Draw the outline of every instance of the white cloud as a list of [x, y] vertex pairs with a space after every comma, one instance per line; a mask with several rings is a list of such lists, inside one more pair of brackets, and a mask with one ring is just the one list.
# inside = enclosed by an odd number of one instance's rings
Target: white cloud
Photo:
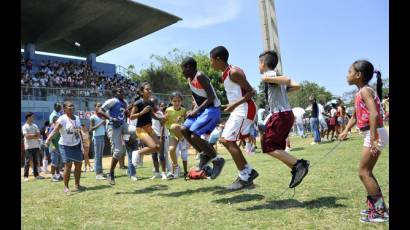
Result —
[[196, 29], [225, 22], [232, 20], [236, 18], [240, 15], [241, 8], [241, 4], [242, 0], [160, 0], [162, 1], [139, 0], [138, 2], [151, 6], [170, 13], [175, 15], [181, 17], [183, 20], [174, 25], [175, 27]]

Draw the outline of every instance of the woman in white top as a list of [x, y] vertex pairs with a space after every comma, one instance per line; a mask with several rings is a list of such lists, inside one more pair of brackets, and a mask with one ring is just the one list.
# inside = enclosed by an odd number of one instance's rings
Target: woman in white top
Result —
[[80, 186], [81, 168], [83, 157], [82, 143], [80, 129], [81, 124], [78, 116], [74, 115], [74, 104], [70, 101], [65, 101], [63, 105], [64, 115], [60, 116], [57, 121], [54, 129], [47, 138], [46, 143], [47, 146], [58, 130], [61, 136], [59, 142], [60, 154], [61, 154], [63, 163], [65, 163], [65, 167], [63, 179], [64, 181], [64, 192], [68, 195], [70, 192], [68, 184], [70, 177], [72, 162], [74, 162], [75, 170], [74, 168], [75, 186], [76, 190], [83, 190], [85, 187]]

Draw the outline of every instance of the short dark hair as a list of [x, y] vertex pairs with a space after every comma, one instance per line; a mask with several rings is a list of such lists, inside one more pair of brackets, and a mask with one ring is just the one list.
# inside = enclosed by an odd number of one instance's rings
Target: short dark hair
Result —
[[265, 65], [268, 69], [273, 70], [275, 69], [278, 63], [278, 56], [276, 52], [272, 50], [271, 50], [263, 52], [259, 56], [260, 60], [262, 60]]
[[229, 53], [227, 49], [223, 46], [218, 46], [214, 48], [210, 51], [210, 56], [215, 59], [219, 59], [227, 63], [229, 57]]
[[33, 116], [34, 114], [31, 112], [27, 112], [25, 116], [26, 121], [28, 118]]
[[181, 66], [190, 66], [195, 68], [195, 69], [197, 68], [197, 64], [196, 60], [192, 57], [187, 57], [185, 58], [184, 58], [181, 64]]
[[57, 111], [58, 109], [59, 107], [60, 109], [60, 111], [62, 107], [60, 103], [55, 103], [54, 106], [54, 110]]

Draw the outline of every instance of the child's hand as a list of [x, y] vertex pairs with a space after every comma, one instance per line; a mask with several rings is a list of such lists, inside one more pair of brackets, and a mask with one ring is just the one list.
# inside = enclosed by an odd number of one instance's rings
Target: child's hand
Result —
[[339, 140], [342, 140], [346, 139], [347, 135], [347, 133], [348, 132], [344, 131], [339, 135]]
[[381, 152], [378, 146], [378, 142], [373, 140], [370, 144], [371, 144], [370, 149], [371, 154], [375, 157], [377, 157], [380, 153]]

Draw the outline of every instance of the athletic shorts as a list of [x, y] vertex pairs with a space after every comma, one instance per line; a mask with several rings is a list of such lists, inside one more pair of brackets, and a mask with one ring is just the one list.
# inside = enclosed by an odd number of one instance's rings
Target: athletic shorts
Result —
[[[377, 129], [378, 139], [378, 146], [381, 151], [389, 141], [389, 137], [387, 131], [384, 127]], [[370, 147], [370, 130], [366, 130], [361, 133], [364, 135], [364, 140], [363, 147]]]
[[187, 118], [183, 125], [184, 126], [192, 132], [199, 136], [206, 133], [211, 133], [218, 123], [220, 119], [220, 108], [218, 107], [208, 107], [202, 112], [198, 114], [195, 117]]
[[240, 139], [242, 139], [249, 136], [250, 132], [250, 128], [253, 123], [253, 119], [249, 119], [245, 116], [235, 115], [237, 114], [231, 114], [226, 123], [222, 133], [221, 138], [222, 138], [228, 141], [236, 141]]
[[152, 130], [152, 126], [151, 124], [147, 124], [147, 125], [141, 127], [137, 127], [136, 130], [136, 134], [139, 139], [141, 139], [145, 137], [146, 136], [151, 136], [154, 132], [153, 128]]
[[262, 142], [261, 144], [263, 153], [267, 153], [271, 152], [275, 150], [284, 150], [286, 147], [286, 140], [294, 123], [295, 118], [292, 111], [286, 111], [284, 112], [272, 113], [272, 116], [268, 120], [266, 124], [266, 129], [263, 135]]

